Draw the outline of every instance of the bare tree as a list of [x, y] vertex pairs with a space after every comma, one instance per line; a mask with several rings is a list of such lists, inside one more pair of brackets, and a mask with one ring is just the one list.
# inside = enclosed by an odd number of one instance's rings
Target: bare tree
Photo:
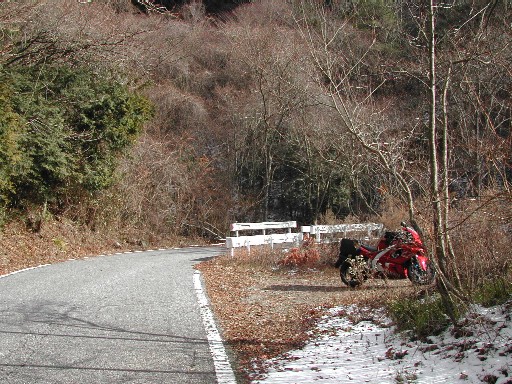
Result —
[[[413, 79], [422, 90], [418, 97], [428, 113], [424, 114], [421, 106], [414, 111], [408, 125], [390, 120], [390, 109], [383, 108], [381, 92], [393, 78], [372, 73], [377, 81], [370, 81], [372, 74], [366, 70], [374, 60], [384, 68], [375, 53], [382, 42], [372, 30], [364, 32], [355, 29], [348, 18], [333, 11], [333, 5], [327, 8], [315, 1], [300, 1], [296, 21], [319, 75], [316, 82], [324, 85], [330, 106], [340, 118], [340, 131], [349, 134], [372, 163], [395, 181], [400, 195], [407, 201], [410, 221], [416, 222], [417, 204], [423, 199], [429, 201], [428, 213], [422, 215], [430, 220], [423, 228], [428, 233], [432, 231], [431, 242], [439, 269], [439, 285], [449, 316], [456, 318], [455, 301], [465, 298], [457, 266], [456, 254], [451, 243], [451, 232], [455, 225], [451, 215], [453, 182], [458, 160], [454, 154], [454, 128], [459, 124], [454, 118], [454, 110], [469, 112], [471, 104], [477, 116], [473, 122], [478, 128], [484, 121], [487, 128], [494, 133], [493, 155], [487, 157], [486, 168], [491, 166], [501, 184], [501, 192], [509, 191], [510, 169], [504, 156], [504, 144], [509, 141], [510, 109], [506, 104], [510, 94], [499, 87], [494, 91], [483, 90], [489, 86], [480, 83], [475, 87], [474, 77], [469, 77], [472, 69], [488, 74], [490, 62], [497, 64], [493, 67], [503, 68], [502, 51], [509, 52], [511, 43], [507, 42], [491, 54], [489, 48], [491, 15], [496, 13], [497, 3], [485, 2], [478, 7], [464, 4], [460, 7], [431, 0], [427, 3], [412, 3], [397, 11], [397, 15], [406, 10], [411, 51], [418, 53], [418, 60], [396, 68], [392, 74], [405, 78]], [[416, 135], [426, 137], [428, 144], [426, 161], [429, 178], [419, 174], [421, 154], [408, 155], [408, 151], [415, 148]], [[465, 131], [468, 140], [475, 140], [481, 150], [481, 136]], [[501, 83], [510, 81], [510, 71], [504, 69], [499, 76]], [[458, 91], [461, 86], [471, 85], [473, 98]], [[440, 13], [443, 17], [444, 24], [436, 24]], [[357, 33], [363, 34], [364, 38], [356, 39], [352, 36]], [[360, 41], [357, 50], [354, 46], [354, 40]], [[483, 157], [483, 151], [476, 151]]]
[[[327, 103], [336, 113], [339, 118], [339, 128], [353, 137], [360, 149], [374, 165], [393, 177], [401, 191], [407, 203], [410, 221], [415, 222], [415, 212], [413, 188], [417, 184], [408, 168], [405, 154], [407, 140], [415, 134], [416, 125], [411, 126], [408, 132], [394, 132], [389, 123], [382, 118], [387, 109], [386, 105], [379, 105], [373, 96], [384, 82], [373, 84], [369, 82], [365, 85], [357, 79], [364, 62], [370, 54], [376, 42], [375, 38], [361, 40], [367, 45], [355, 48], [350, 46], [350, 39], [355, 40], [355, 32], [347, 21], [331, 18], [328, 10], [315, 2], [301, 1], [299, 14], [296, 21], [303, 38], [308, 45], [310, 55], [319, 74], [317, 82], [325, 84]], [[318, 26], [312, 24], [310, 18], [316, 18]]]
[[296, 69], [301, 64], [300, 50], [295, 49], [292, 41], [286, 31], [268, 24], [266, 28], [255, 28], [238, 30], [234, 38], [236, 52], [235, 57], [248, 73], [254, 86], [254, 91], [248, 105], [244, 109], [242, 119], [243, 130], [238, 135], [239, 140], [240, 156], [237, 162], [248, 177], [246, 185], [251, 184], [257, 189], [261, 189], [262, 213], [262, 220], [269, 218], [273, 189], [276, 185], [275, 176], [278, 168], [282, 165], [289, 139], [294, 133], [294, 119], [306, 109], [308, 103], [306, 90], [297, 75]]

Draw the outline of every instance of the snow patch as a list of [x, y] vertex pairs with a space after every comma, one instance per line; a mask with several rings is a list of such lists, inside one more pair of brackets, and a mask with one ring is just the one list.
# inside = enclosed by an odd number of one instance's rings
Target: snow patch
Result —
[[361, 309], [354, 306], [335, 307], [329, 310], [312, 332], [314, 337], [303, 349], [292, 351], [263, 363], [263, 373], [255, 373], [250, 382], [254, 384], [328, 383], [419, 383], [479, 383], [512, 384], [512, 332], [511, 317], [512, 301], [505, 305], [491, 308], [474, 306], [457, 327], [451, 327], [442, 334], [425, 341], [413, 341], [404, 334], [396, 333], [391, 321], [382, 310]]

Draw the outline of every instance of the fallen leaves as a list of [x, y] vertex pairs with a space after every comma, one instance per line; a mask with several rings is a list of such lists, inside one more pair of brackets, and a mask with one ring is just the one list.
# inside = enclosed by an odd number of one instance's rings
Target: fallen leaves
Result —
[[357, 302], [368, 304], [375, 303], [381, 304], [384, 297], [396, 295], [399, 290], [410, 289], [410, 283], [405, 280], [397, 281], [371, 280], [360, 289], [349, 289], [341, 283], [338, 270], [331, 267], [294, 269], [284, 268], [277, 270], [271, 265], [258, 266], [248, 261], [243, 263], [226, 255], [197, 265], [205, 280], [207, 293], [227, 346], [234, 352], [242, 380], [248, 382], [249, 373], [253, 379], [260, 368], [261, 361], [300, 347], [312, 336], [308, 331], [312, 329], [326, 308]]

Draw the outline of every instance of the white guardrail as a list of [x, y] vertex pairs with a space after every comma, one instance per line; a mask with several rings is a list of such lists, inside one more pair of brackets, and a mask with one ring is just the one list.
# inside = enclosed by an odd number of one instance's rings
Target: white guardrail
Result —
[[[269, 245], [273, 248], [274, 244], [291, 243], [298, 246], [305, 236], [315, 236], [315, 242], [329, 242], [328, 238], [322, 240], [322, 235], [342, 233], [345, 238], [349, 232], [366, 232], [368, 238], [372, 238], [372, 232], [377, 231], [380, 233], [383, 229], [383, 224], [367, 223], [369, 224], [350, 224], [302, 226], [300, 232], [292, 232], [292, 229], [296, 229], [297, 225], [296, 221], [288, 221], [286, 222], [237, 223], [231, 224], [230, 230], [236, 236], [226, 238], [226, 246], [230, 251], [232, 256], [234, 253], [234, 248], [246, 247], [250, 253], [250, 246], [265, 245]], [[240, 236], [240, 231], [261, 231], [261, 234]], [[286, 230], [286, 233], [277, 233], [267, 234], [267, 230]]]
[[[376, 236], [372, 236], [372, 232], [378, 232], [382, 232], [383, 228], [383, 224], [371, 223], [364, 224], [349, 224], [327, 225], [316, 225], [310, 226], [310, 235], [315, 237], [315, 242], [322, 242], [321, 238], [322, 234], [326, 234], [343, 233], [343, 237], [347, 237], [347, 234], [353, 232], [366, 232], [368, 238], [371, 239]], [[303, 227], [303, 232], [305, 232], [307, 227]]]
[[[273, 222], [251, 223], [232, 223], [230, 230], [235, 233], [235, 237], [226, 237], [226, 247], [231, 250], [231, 254], [233, 256], [234, 248], [247, 247], [250, 252], [251, 245], [269, 245], [273, 248], [274, 244], [287, 243], [295, 243], [298, 245], [302, 239], [302, 233], [292, 233], [292, 229], [297, 228], [297, 224], [296, 221], [290, 221], [286, 222]], [[261, 231], [261, 235], [239, 236], [240, 231], [249, 231]], [[280, 233], [266, 234], [267, 230], [277, 230], [281, 230], [285, 229], [288, 233]]]

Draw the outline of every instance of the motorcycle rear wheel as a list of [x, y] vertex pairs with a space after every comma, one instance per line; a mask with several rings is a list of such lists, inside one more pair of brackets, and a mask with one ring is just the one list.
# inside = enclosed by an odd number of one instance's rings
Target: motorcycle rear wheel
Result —
[[361, 257], [357, 257], [355, 258], [348, 258], [341, 264], [340, 269], [340, 276], [343, 283], [352, 288], [356, 287], [362, 284], [369, 276], [369, 270], [367, 262]]
[[426, 285], [430, 284], [434, 281], [435, 275], [435, 271], [431, 264], [427, 264], [427, 269], [426, 271], [422, 269], [417, 260], [413, 258], [407, 268], [408, 277], [411, 282], [416, 285]]

